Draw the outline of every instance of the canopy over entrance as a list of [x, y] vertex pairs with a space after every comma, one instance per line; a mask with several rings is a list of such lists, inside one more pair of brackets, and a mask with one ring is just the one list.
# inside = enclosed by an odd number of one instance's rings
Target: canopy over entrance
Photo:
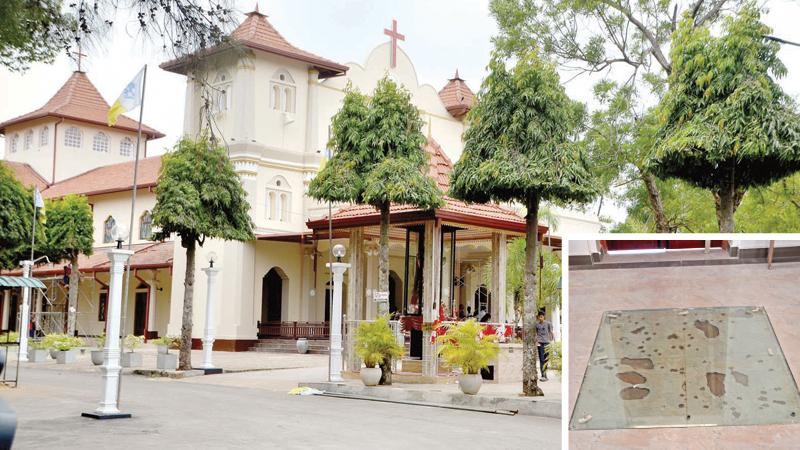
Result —
[[45, 285], [39, 280], [35, 278], [30, 278], [10, 276], [0, 276], [0, 287], [26, 287], [33, 288], [46, 289]]

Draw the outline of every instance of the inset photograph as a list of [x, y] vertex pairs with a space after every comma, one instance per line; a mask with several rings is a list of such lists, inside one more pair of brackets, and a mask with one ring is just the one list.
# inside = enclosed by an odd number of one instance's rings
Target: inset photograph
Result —
[[794, 448], [800, 428], [800, 395], [796, 381], [800, 368], [800, 334], [796, 333], [800, 315], [800, 241], [734, 240], [569, 240], [569, 448], [678, 448], [745, 447]]

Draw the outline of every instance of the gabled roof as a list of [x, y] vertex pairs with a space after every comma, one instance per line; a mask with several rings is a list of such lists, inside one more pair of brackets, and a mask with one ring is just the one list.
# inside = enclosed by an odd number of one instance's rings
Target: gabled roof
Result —
[[11, 170], [17, 180], [27, 188], [35, 187], [42, 191], [48, 187], [48, 182], [34, 169], [29, 164], [10, 161], [0, 161], [0, 165], [1, 163]]
[[[0, 134], [5, 134], [7, 127], [23, 122], [48, 117], [63, 118], [96, 125], [107, 126], [107, 115], [110, 107], [84, 72], [75, 71], [65, 83], [45, 105], [34, 111], [0, 123]], [[113, 128], [129, 131], [136, 132], [139, 123], [121, 114]], [[146, 125], [142, 125], [142, 134], [148, 139], [156, 139], [166, 135]]]
[[[526, 220], [514, 211], [494, 203], [478, 204], [470, 204], [444, 195], [445, 205], [434, 210], [425, 210], [409, 205], [391, 205], [389, 221], [393, 224], [438, 218], [445, 221], [519, 233], [524, 233], [526, 228]], [[360, 226], [376, 225], [380, 223], [380, 212], [371, 205], [345, 205], [332, 214], [333, 228], [346, 228]], [[453, 167], [452, 163], [440, 146], [432, 137], [428, 137], [425, 149], [429, 156], [429, 174], [444, 192], [448, 193], [450, 182], [449, 177]], [[307, 226], [313, 230], [326, 230], [328, 226], [328, 217], [307, 220]], [[543, 234], [547, 231], [547, 227], [539, 224], [538, 233]]]
[[[70, 178], [65, 179], [52, 185], [42, 193], [45, 198], [58, 198], [69, 194], [92, 195], [130, 190], [133, 184], [134, 161], [102, 166], [88, 171]], [[146, 188], [156, 186], [161, 166], [161, 156], [155, 156], [139, 160], [137, 183], [138, 188]]]
[[[259, 12], [257, 5], [255, 10], [246, 14], [246, 18], [233, 32], [230, 37], [233, 44], [224, 44], [201, 51], [202, 54], [208, 55], [225, 50], [236, 44], [252, 49], [283, 56], [292, 59], [308, 63], [319, 71], [319, 77], [324, 78], [341, 75], [347, 71], [348, 67], [298, 48], [288, 42], [271, 24], [267, 19], [267, 16]], [[184, 74], [186, 70], [186, 63], [188, 58], [184, 57], [169, 61], [159, 65], [162, 69], [172, 72]]]
[[470, 110], [474, 103], [475, 96], [465, 82], [459, 75], [457, 69], [454, 78], [448, 80], [448, 82], [440, 92], [439, 90], [439, 96], [446, 108], [454, 117], [459, 118], [463, 116]]

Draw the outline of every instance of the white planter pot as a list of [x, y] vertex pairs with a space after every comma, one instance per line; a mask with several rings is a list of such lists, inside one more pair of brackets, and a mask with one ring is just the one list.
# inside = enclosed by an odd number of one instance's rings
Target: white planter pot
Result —
[[361, 368], [360, 375], [362, 382], [367, 386], [376, 386], [379, 382], [382, 374], [381, 367], [369, 368], [365, 367]]
[[45, 362], [48, 358], [48, 353], [49, 353], [47, 349], [32, 349], [28, 354], [29, 362]]
[[56, 359], [56, 356], [58, 351], [54, 349], [49, 349], [49, 354], [52, 359]]
[[104, 360], [104, 350], [95, 350], [91, 351], [91, 360], [94, 365], [98, 366], [103, 364]]
[[121, 358], [121, 366], [130, 368], [131, 367], [140, 367], [142, 364], [142, 354], [140, 353], [138, 354], [134, 352], [123, 352]]
[[299, 338], [296, 342], [296, 346], [298, 353], [303, 354], [307, 353], [308, 351], [309, 346], [308, 341], [306, 338]]
[[157, 348], [158, 354], [168, 354], [168, 349], [169, 349], [168, 345], [157, 345]]
[[459, 378], [459, 386], [462, 392], [466, 394], [473, 395], [478, 393], [482, 384], [482, 378], [480, 374], [462, 374]]
[[66, 351], [57, 351], [56, 356], [57, 364], [65, 364], [75, 362], [77, 357], [77, 350], [68, 350]]
[[178, 355], [165, 353], [163, 354], [159, 353], [157, 356], [157, 369], [164, 370], [176, 370], [178, 361]]

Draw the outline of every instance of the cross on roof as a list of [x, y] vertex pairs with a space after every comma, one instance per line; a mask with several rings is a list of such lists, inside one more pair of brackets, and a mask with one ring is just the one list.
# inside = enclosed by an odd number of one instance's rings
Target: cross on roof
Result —
[[88, 55], [82, 53], [81, 50], [81, 46], [79, 42], [78, 46], [78, 50], [77, 52], [73, 52], [71, 53], [77, 57], [77, 60], [78, 66], [77, 70], [78, 72], [82, 72], [82, 58], [87, 56]]
[[384, 34], [391, 37], [391, 52], [390, 67], [395, 69], [396, 65], [396, 60], [397, 40], [405, 41], [405, 36], [397, 32], [397, 22], [394, 18], [392, 21], [392, 30], [384, 29]]

